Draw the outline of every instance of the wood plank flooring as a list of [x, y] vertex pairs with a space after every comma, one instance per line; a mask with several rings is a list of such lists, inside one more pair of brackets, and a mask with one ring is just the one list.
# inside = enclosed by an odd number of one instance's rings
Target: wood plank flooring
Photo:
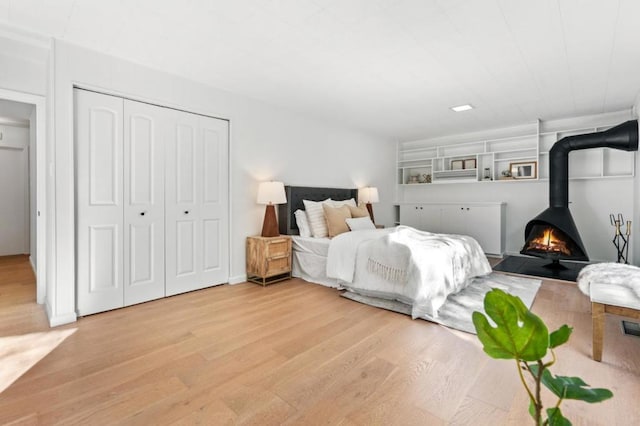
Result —
[[[42, 307], [35, 304], [35, 285], [28, 261], [23, 257], [0, 258], [0, 349], [7, 351], [13, 336], [38, 336], [33, 345], [42, 348], [46, 339], [47, 354], [0, 394], [0, 424], [37, 424], [94, 425], [207, 424], [476, 425], [529, 424], [526, 395], [519, 382], [513, 362], [493, 360], [486, 356], [475, 336], [340, 298], [338, 291], [295, 279], [265, 287], [252, 284], [221, 286], [82, 318], [75, 324], [49, 329]], [[573, 284], [545, 280], [532, 309], [554, 328], [566, 322], [575, 328], [569, 344], [559, 349], [555, 374], [582, 376], [589, 384], [611, 388], [615, 398], [599, 405], [565, 401], [562, 406], [575, 425], [640, 425], [640, 339], [621, 335], [618, 318], [607, 317], [603, 362], [591, 360], [590, 303]], [[1, 368], [15, 368], [2, 360]]]

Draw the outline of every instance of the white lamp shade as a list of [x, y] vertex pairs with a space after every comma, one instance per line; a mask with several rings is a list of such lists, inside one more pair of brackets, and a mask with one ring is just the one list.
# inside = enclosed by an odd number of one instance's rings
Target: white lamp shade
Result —
[[375, 203], [379, 202], [378, 188], [374, 187], [367, 187], [359, 189], [358, 201], [365, 203]]
[[259, 184], [257, 200], [257, 204], [283, 204], [287, 202], [283, 182], [271, 181], [269, 182], [263, 182]]

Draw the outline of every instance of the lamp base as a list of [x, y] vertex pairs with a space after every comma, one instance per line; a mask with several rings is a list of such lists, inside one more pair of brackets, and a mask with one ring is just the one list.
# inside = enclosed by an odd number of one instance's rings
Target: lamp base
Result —
[[375, 224], [375, 222], [372, 205], [371, 203], [366, 203], [366, 207], [369, 213], [370, 219], [371, 217], [371, 221]]
[[264, 237], [275, 237], [279, 236], [279, 232], [275, 209], [274, 204], [270, 204], [266, 206], [261, 236]]

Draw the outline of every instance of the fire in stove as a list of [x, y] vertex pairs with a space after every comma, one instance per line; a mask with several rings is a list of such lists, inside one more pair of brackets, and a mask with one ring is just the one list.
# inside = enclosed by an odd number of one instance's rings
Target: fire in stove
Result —
[[566, 236], [560, 231], [551, 227], [546, 227], [538, 234], [531, 239], [525, 249], [526, 251], [533, 250], [543, 252], [551, 255], [556, 254], [562, 254], [570, 257], [572, 254], [567, 242]]

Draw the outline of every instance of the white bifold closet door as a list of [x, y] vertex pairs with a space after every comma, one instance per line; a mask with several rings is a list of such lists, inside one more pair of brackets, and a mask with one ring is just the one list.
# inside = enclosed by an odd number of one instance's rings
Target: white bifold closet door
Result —
[[224, 283], [228, 278], [228, 194], [227, 190], [228, 162], [228, 121], [176, 111], [168, 121], [171, 127], [166, 148], [166, 259], [166, 296]]
[[163, 108], [126, 100], [116, 97], [75, 89], [76, 120], [75, 133], [76, 138], [77, 292], [78, 314], [85, 315], [164, 297], [164, 179]]
[[160, 107], [134, 101], [124, 100], [124, 225], [124, 302], [125, 306], [159, 298], [165, 297], [164, 244], [164, 159], [165, 109]]
[[122, 130], [123, 110], [123, 99], [89, 92], [75, 90], [76, 121], [75, 125], [76, 193], [76, 255], [77, 269], [76, 273], [78, 314], [84, 315], [120, 307], [124, 305], [124, 264], [123, 243], [124, 239], [123, 194], [123, 134]]
[[76, 111], [75, 137], [76, 179], [76, 215], [77, 303], [79, 316], [95, 313], [223, 283], [228, 280], [228, 121], [221, 120], [83, 90], [77, 88], [74, 92]]

